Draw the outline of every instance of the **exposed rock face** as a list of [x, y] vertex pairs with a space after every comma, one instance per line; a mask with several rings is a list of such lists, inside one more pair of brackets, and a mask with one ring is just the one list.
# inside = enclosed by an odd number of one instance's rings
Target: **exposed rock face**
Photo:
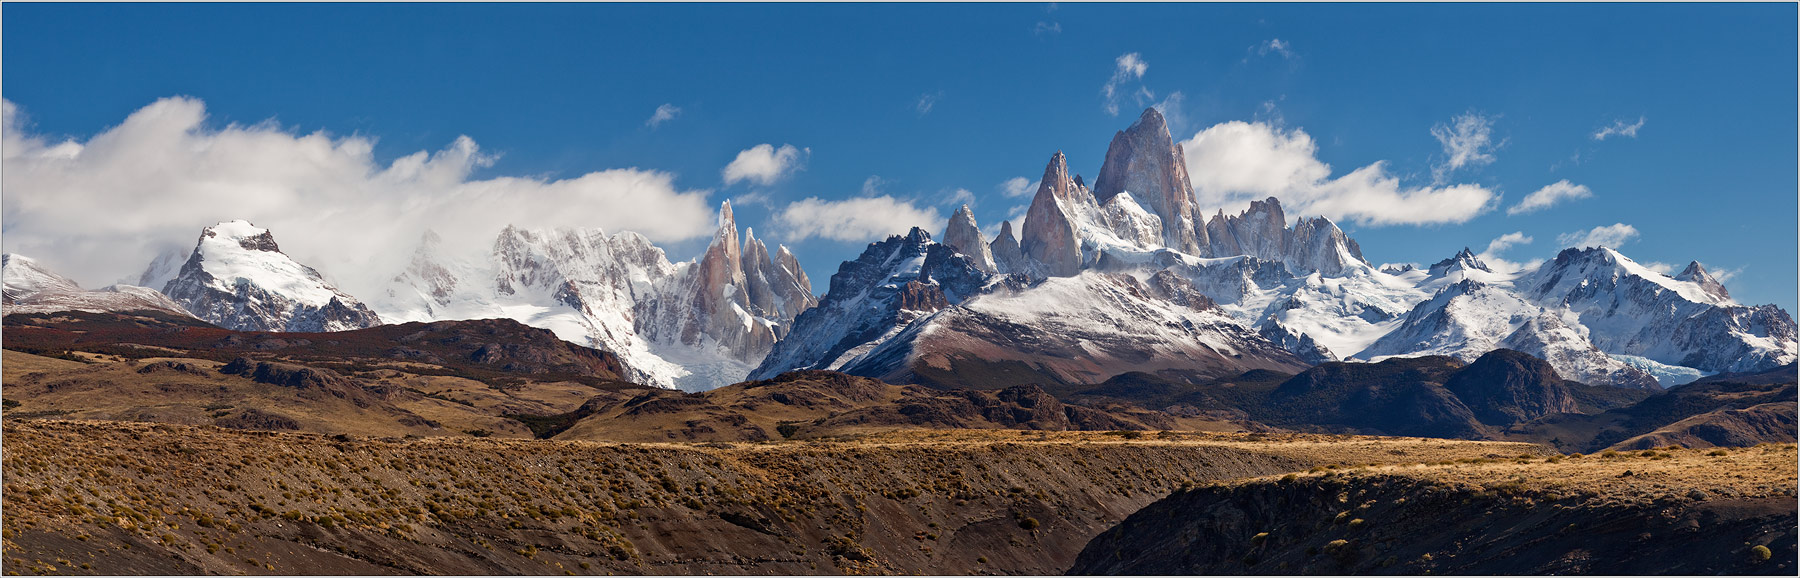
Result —
[[1531, 355], [1505, 349], [1496, 349], [1482, 356], [1446, 381], [1443, 386], [1457, 396], [1483, 423], [1500, 426], [1527, 421], [1555, 413], [1573, 413], [1578, 411], [1575, 399], [1551, 365]]
[[1083, 199], [1092, 202], [1092, 197], [1070, 178], [1065, 156], [1059, 150], [1050, 160], [1024, 222], [1020, 244], [1023, 255], [1040, 267], [1042, 275], [1053, 277], [1066, 277], [1080, 273], [1082, 262], [1081, 244], [1070, 210]]
[[82, 289], [74, 281], [46, 269], [34, 260], [20, 255], [6, 254], [0, 256], [0, 268], [4, 268], [4, 313], [46, 313], [60, 311], [117, 312], [144, 310], [162, 311], [185, 317], [192, 317], [183, 307], [154, 289], [129, 285], [114, 285], [91, 291]]
[[998, 271], [993, 254], [978, 227], [969, 206], [964, 204], [951, 216], [945, 232], [944, 244], [960, 253], [969, 256], [981, 270], [991, 273]]
[[659, 387], [704, 390], [740, 381], [790, 329], [795, 316], [816, 304], [809, 280], [788, 248], [779, 246], [772, 256], [765, 243], [748, 230], [740, 241], [729, 203], [720, 206], [719, 227], [705, 253], [695, 262], [673, 263], [645, 237], [629, 231], [612, 235], [593, 230], [532, 231], [509, 227], [501, 233], [484, 263], [465, 263], [436, 253], [429, 237], [407, 270], [396, 277], [380, 307], [396, 322], [503, 317], [552, 330], [563, 339], [619, 354], [626, 379]]
[[1094, 187], [1094, 197], [1103, 205], [1122, 192], [1130, 192], [1141, 203], [1161, 218], [1163, 246], [1188, 254], [1201, 255], [1208, 246], [1205, 228], [1199, 227], [1200, 215], [1196, 206], [1181, 147], [1173, 142], [1164, 118], [1155, 108], [1147, 108], [1132, 126], [1115, 134]]
[[381, 324], [380, 317], [359, 301], [328, 283], [316, 270], [296, 262], [280, 251], [271, 233], [242, 220], [225, 222], [204, 229], [195, 249], [179, 273], [162, 291], [197, 317], [220, 326], [241, 331], [324, 332], [364, 328]]
[[1014, 233], [1011, 221], [1003, 221], [1001, 231], [990, 245], [991, 252], [995, 260], [998, 271], [1006, 273], [1025, 272], [1025, 261], [1020, 245]]

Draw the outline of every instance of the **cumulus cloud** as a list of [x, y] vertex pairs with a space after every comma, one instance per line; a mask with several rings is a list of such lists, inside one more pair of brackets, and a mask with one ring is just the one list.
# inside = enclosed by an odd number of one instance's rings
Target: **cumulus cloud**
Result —
[[1409, 188], [1387, 172], [1385, 162], [1377, 162], [1333, 179], [1331, 166], [1316, 158], [1317, 146], [1311, 136], [1299, 129], [1283, 130], [1264, 123], [1233, 121], [1211, 126], [1182, 143], [1189, 174], [1200, 206], [1236, 211], [1255, 199], [1278, 196], [1290, 214], [1319, 215], [1342, 221], [1347, 220], [1367, 225], [1462, 223], [1490, 209], [1499, 196], [1481, 186], [1469, 184]]
[[1591, 190], [1584, 185], [1576, 185], [1565, 179], [1546, 186], [1528, 195], [1519, 203], [1507, 209], [1507, 215], [1514, 215], [1531, 212], [1548, 208], [1564, 200], [1586, 199], [1592, 196]]
[[1640, 264], [1649, 269], [1667, 276], [1673, 276], [1676, 272], [1674, 266], [1670, 264], [1661, 262], [1640, 262]]
[[1265, 56], [1271, 53], [1275, 53], [1286, 59], [1292, 59], [1295, 55], [1289, 43], [1278, 38], [1273, 38], [1254, 47], [1258, 55]]
[[1616, 120], [1610, 125], [1599, 128], [1592, 135], [1592, 140], [1603, 141], [1610, 137], [1619, 136], [1635, 138], [1647, 119], [1641, 116], [1634, 124], [1626, 124], [1624, 120]]
[[1492, 119], [1470, 112], [1453, 118], [1451, 124], [1438, 124], [1433, 126], [1430, 132], [1441, 144], [1446, 160], [1433, 168], [1434, 183], [1442, 184], [1452, 172], [1466, 166], [1479, 166], [1494, 162], [1492, 135]]
[[[1140, 102], [1154, 99], [1154, 94], [1140, 83], [1147, 70], [1147, 62], [1136, 52], [1121, 55], [1115, 59], [1115, 69], [1112, 75], [1102, 88], [1103, 107], [1109, 115], [1117, 115], [1122, 95], [1129, 93]], [[1136, 92], [1130, 91], [1127, 85], [1138, 84]]]
[[1530, 244], [1535, 239], [1520, 232], [1514, 232], [1503, 235], [1490, 241], [1482, 255], [1498, 255], [1515, 245]]
[[802, 149], [786, 144], [778, 147], [764, 143], [742, 151], [722, 171], [724, 182], [729, 186], [741, 181], [748, 181], [765, 186], [770, 185], [801, 167], [804, 161], [803, 153], [810, 153], [810, 149]]
[[1617, 223], [1613, 225], [1596, 227], [1590, 230], [1566, 233], [1558, 236], [1558, 242], [1565, 247], [1581, 248], [1600, 247], [1617, 248], [1637, 237], [1639, 233], [1633, 226], [1621, 223]]
[[192, 249], [201, 228], [224, 220], [246, 219], [273, 232], [285, 252], [325, 273], [351, 294], [372, 297], [405, 263], [425, 229], [442, 234], [446, 250], [485, 251], [501, 228], [509, 224], [533, 228], [584, 227], [636, 231], [660, 243], [709, 235], [716, 218], [706, 190], [680, 190], [669, 173], [634, 169], [603, 170], [565, 179], [518, 177], [470, 178], [475, 169], [492, 165], [493, 155], [483, 153], [472, 138], [460, 137], [437, 152], [420, 151], [383, 164], [374, 159], [372, 139], [360, 136], [336, 137], [324, 132], [297, 134], [270, 121], [250, 126], [209, 127], [203, 101], [181, 97], [158, 100], [85, 141], [51, 142], [28, 131], [13, 103], [4, 102], [2, 178], [5, 250], [35, 257], [90, 288], [137, 276], [160, 253]]
[[1011, 198], [1015, 198], [1027, 196], [1034, 194], [1039, 185], [1037, 181], [1030, 180], [1022, 176], [1009, 179], [996, 186], [1004, 196]]
[[1534, 239], [1520, 232], [1512, 232], [1491, 240], [1484, 251], [1477, 256], [1481, 260], [1489, 265], [1489, 267], [1500, 273], [1509, 273], [1528, 268], [1535, 268], [1542, 260], [1534, 260], [1524, 263], [1519, 263], [1501, 258], [1501, 254], [1514, 246], [1532, 243]]
[[646, 121], [645, 125], [655, 128], [665, 122], [673, 119], [681, 113], [681, 109], [669, 103], [666, 103], [659, 106], [654, 112], [651, 118]]
[[790, 204], [773, 217], [774, 224], [781, 229], [789, 242], [795, 242], [812, 237], [848, 242], [876, 240], [895, 234], [904, 234], [912, 227], [920, 227], [931, 230], [942, 225], [944, 218], [934, 207], [919, 208], [909, 201], [902, 201], [888, 195], [861, 197], [833, 201], [812, 197]]

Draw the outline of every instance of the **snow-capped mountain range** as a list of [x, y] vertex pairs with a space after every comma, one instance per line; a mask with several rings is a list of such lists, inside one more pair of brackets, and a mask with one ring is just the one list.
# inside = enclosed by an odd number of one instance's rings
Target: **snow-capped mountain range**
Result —
[[372, 305], [390, 323], [455, 319], [508, 318], [551, 330], [565, 340], [611, 351], [620, 356], [629, 379], [645, 384], [698, 391], [739, 382], [787, 332], [795, 316], [815, 304], [810, 281], [785, 245], [773, 252], [748, 229], [741, 242], [729, 202], [720, 208], [718, 229], [706, 252], [696, 260], [671, 264], [663, 251], [637, 232], [610, 234], [597, 230], [534, 231], [509, 227], [500, 233], [488, 255], [475, 263], [442, 253], [436, 233], [426, 233], [406, 270], [396, 276]]
[[1326, 217], [1287, 219], [1277, 198], [1254, 202], [1239, 215], [1203, 214], [1195, 201], [1179, 145], [1174, 143], [1160, 113], [1150, 108], [1132, 127], [1115, 135], [1093, 189], [1070, 173], [1063, 153], [1053, 155], [1016, 239], [1009, 221], [987, 245], [966, 207], [951, 217], [942, 245], [920, 231], [871, 245], [859, 259], [843, 265], [819, 308], [800, 316], [793, 331], [750, 376], [757, 379], [795, 368], [837, 369], [886, 379], [931, 381], [979, 375], [1004, 381], [1007, 371], [1034, 379], [1095, 382], [1130, 369], [1196, 379], [1252, 367], [1282, 368], [1339, 359], [1376, 360], [1391, 356], [1448, 355], [1468, 361], [1501, 346], [1545, 358], [1567, 379], [1626, 387], [1668, 387], [1711, 373], [1764, 370], [1796, 360], [1796, 328], [1789, 314], [1773, 306], [1748, 307], [1737, 303], [1696, 261], [1675, 278], [1652, 271], [1610, 248], [1569, 249], [1533, 270], [1499, 272], [1466, 249], [1425, 269], [1372, 267], [1355, 242]]
[[1790, 315], [1777, 307], [1740, 305], [1697, 261], [1673, 277], [1651, 270], [1608, 247], [1572, 248], [1533, 268], [1492, 267], [1467, 249], [1428, 267], [1370, 265], [1356, 242], [1326, 217], [1289, 219], [1277, 198], [1258, 201], [1234, 216], [1198, 206], [1184, 163], [1160, 113], [1152, 109], [1114, 137], [1092, 189], [1059, 152], [1052, 156], [1020, 228], [1006, 221], [989, 241], [966, 206], [951, 215], [941, 243], [919, 228], [870, 245], [858, 259], [842, 264], [822, 298], [786, 246], [772, 251], [748, 229], [740, 240], [729, 202], [721, 205], [717, 231], [703, 256], [678, 264], [636, 232], [505, 228], [484, 255], [449, 254], [436, 233], [425, 233], [406, 267], [365, 304], [281, 252], [270, 232], [239, 220], [205, 228], [193, 252], [160, 256], [135, 282], [90, 292], [18, 255], [6, 256], [6, 311], [159, 309], [185, 313], [234, 330], [332, 331], [411, 321], [508, 318], [551, 330], [565, 340], [615, 352], [634, 382], [696, 391], [795, 369], [833, 369], [900, 382], [986, 387], [1030, 382], [1096, 383], [1131, 370], [1194, 382], [1257, 368], [1291, 372], [1328, 360], [1379, 360], [1390, 356], [1447, 355], [1469, 361], [1500, 347], [1544, 358], [1566, 379], [1625, 387], [1668, 387], [1714, 373], [1764, 370], [1796, 361], [1796, 327]]
[[140, 286], [117, 284], [96, 290], [84, 290], [74, 281], [45, 269], [34, 260], [20, 255], [6, 254], [0, 256], [0, 267], [4, 272], [4, 309], [6, 313], [44, 313], [69, 310], [95, 312], [142, 310], [156, 310], [183, 316], [191, 316], [183, 307], [156, 290]]

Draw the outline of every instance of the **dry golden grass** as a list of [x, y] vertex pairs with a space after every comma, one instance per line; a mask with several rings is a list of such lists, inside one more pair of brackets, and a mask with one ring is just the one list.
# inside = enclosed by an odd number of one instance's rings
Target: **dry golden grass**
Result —
[[1609, 451], [1585, 456], [1581, 454], [1502, 458], [1423, 459], [1420, 463], [1383, 465], [1348, 468], [1315, 468], [1299, 476], [1339, 476], [1348, 480], [1381, 476], [1401, 476], [1432, 481], [1451, 486], [1518, 489], [1565, 495], [1599, 495], [1626, 502], [1638, 502], [1720, 496], [1739, 498], [1794, 496], [1796, 483], [1800, 478], [1800, 455], [1795, 444], [1764, 444], [1756, 447], [1688, 449], [1674, 447], [1629, 452]]
[[[879, 572], [884, 573], [1061, 572], [1087, 539], [1151, 502], [1192, 484], [1330, 465], [1525, 454], [1522, 444], [1312, 435], [1269, 436], [1152, 432], [1133, 438], [1123, 432], [903, 431], [832, 440], [755, 443], [625, 443], [453, 438], [401, 439], [242, 432], [214, 428], [88, 421], [7, 421], [5, 555], [7, 569], [40, 573], [60, 557], [92, 565], [96, 572], [159, 573], [426, 573], [774, 573]], [[94, 549], [72, 545], [79, 534], [104, 538]]]

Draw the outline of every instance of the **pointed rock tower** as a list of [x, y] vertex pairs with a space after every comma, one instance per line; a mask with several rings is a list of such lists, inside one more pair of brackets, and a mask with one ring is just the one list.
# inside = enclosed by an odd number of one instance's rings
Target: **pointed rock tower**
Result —
[[979, 269], [985, 272], [992, 273], [997, 271], [995, 260], [991, 251], [976, 223], [969, 206], [964, 203], [951, 217], [947, 225], [943, 243], [960, 253], [970, 257]]
[[1022, 228], [1021, 250], [1024, 256], [1041, 268], [1040, 273], [1046, 276], [1057, 277], [1073, 276], [1079, 273], [1082, 263], [1081, 247], [1070, 209], [1078, 204], [1076, 194], [1085, 194], [1070, 177], [1064, 154], [1059, 150], [1053, 156], [1047, 166]]
[[1093, 193], [1098, 203], [1105, 204], [1119, 193], [1129, 191], [1138, 202], [1161, 218], [1163, 242], [1165, 246], [1188, 254], [1202, 255], [1208, 247], [1205, 227], [1201, 226], [1202, 215], [1198, 211], [1186, 167], [1183, 149], [1174, 143], [1163, 115], [1154, 108], [1147, 108], [1132, 126], [1116, 133], [1108, 149], [1104, 163], [1094, 184]]

